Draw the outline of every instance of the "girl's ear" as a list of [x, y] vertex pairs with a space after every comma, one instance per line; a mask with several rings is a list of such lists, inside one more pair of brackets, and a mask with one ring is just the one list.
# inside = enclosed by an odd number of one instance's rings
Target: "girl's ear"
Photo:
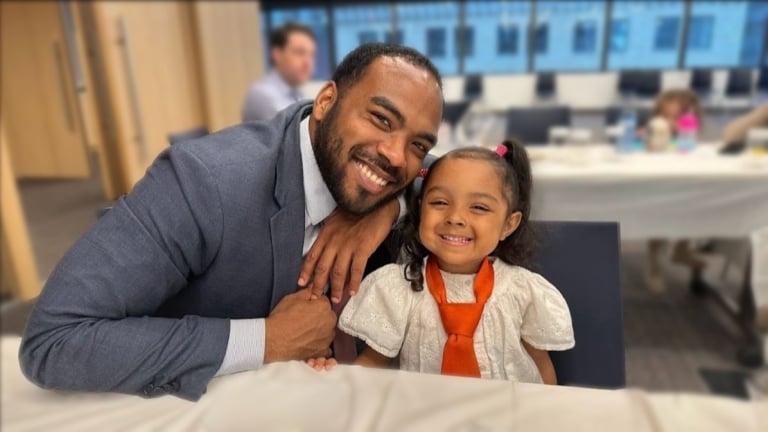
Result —
[[519, 210], [509, 215], [506, 220], [501, 234], [500, 241], [504, 240], [516, 230], [519, 226], [522, 220], [522, 214]]

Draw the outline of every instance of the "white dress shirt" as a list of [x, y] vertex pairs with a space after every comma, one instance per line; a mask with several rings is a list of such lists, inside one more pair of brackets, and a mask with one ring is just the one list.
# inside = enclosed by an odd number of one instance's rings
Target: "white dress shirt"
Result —
[[261, 80], [257, 81], [251, 85], [245, 97], [241, 114], [243, 122], [261, 120], [263, 121], [272, 119], [277, 113], [290, 105], [304, 98], [299, 89], [291, 87], [274, 69]]
[[[302, 160], [303, 181], [305, 200], [305, 233], [302, 254], [306, 254], [316, 240], [323, 221], [337, 206], [323, 179], [316, 161], [309, 132], [309, 115], [300, 122], [300, 148]], [[265, 318], [257, 319], [236, 319], [230, 320], [230, 334], [224, 359], [216, 376], [260, 368], [263, 364], [265, 344]]]

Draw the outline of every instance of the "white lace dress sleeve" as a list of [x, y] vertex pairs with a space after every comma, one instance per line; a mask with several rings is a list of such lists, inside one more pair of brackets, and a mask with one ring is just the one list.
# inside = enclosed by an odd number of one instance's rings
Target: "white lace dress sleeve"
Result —
[[524, 313], [520, 332], [521, 338], [537, 349], [552, 351], [566, 350], [571, 348], [575, 345], [571, 316], [566, 301], [554, 286], [542, 276], [532, 272], [527, 272], [529, 276], [525, 278], [528, 284], [530, 297], [528, 305]]
[[358, 293], [349, 300], [339, 319], [338, 328], [346, 333], [364, 340], [370, 347], [385, 356], [393, 358], [397, 356], [403, 344], [413, 298], [411, 289], [408, 282], [404, 278], [402, 265], [391, 264], [381, 268], [367, 276], [362, 282]]

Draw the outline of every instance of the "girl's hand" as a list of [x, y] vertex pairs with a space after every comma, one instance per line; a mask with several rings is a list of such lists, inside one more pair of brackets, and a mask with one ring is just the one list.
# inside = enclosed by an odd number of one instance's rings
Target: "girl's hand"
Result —
[[318, 371], [326, 370], [330, 370], [338, 364], [335, 358], [318, 357], [316, 358], [311, 358], [307, 360], [307, 364], [311, 367]]

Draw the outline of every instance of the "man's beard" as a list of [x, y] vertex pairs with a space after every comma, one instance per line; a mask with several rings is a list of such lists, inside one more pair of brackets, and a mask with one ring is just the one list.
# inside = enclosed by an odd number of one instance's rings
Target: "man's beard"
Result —
[[342, 139], [337, 135], [337, 127], [338, 113], [341, 100], [337, 101], [322, 121], [318, 122], [312, 142], [315, 157], [323, 179], [339, 208], [353, 214], [363, 215], [373, 212], [393, 199], [403, 190], [405, 186], [401, 172], [390, 164], [388, 160], [376, 154], [370, 155], [364, 149], [366, 145], [360, 144], [354, 145], [349, 152], [350, 157], [357, 155], [361, 159], [376, 165], [395, 179], [395, 184], [404, 184], [401, 188], [386, 195], [377, 201], [370, 203], [371, 193], [358, 185], [359, 194], [355, 197], [345, 191], [344, 187], [345, 167], [346, 163], [344, 155], [342, 154], [344, 146]]

